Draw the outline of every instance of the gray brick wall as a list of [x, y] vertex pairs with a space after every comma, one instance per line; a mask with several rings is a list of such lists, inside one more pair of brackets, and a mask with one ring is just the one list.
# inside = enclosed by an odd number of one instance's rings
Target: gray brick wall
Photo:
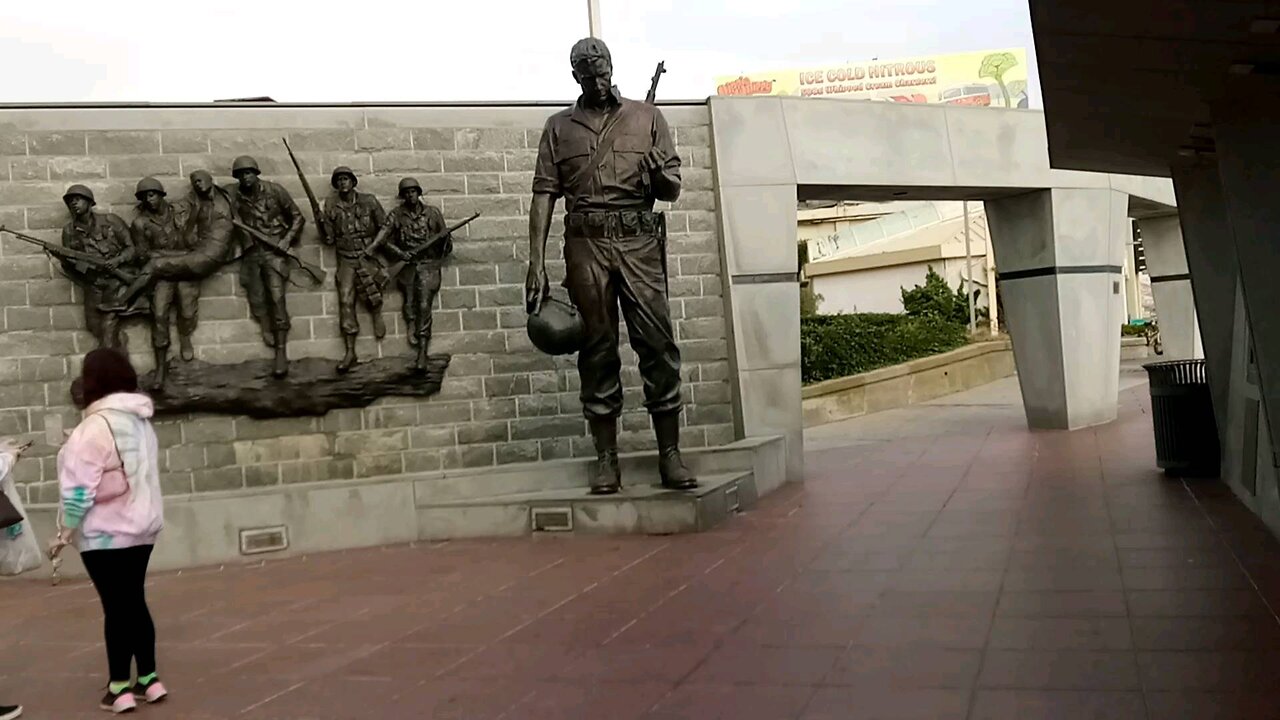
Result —
[[[446, 268], [436, 310], [434, 350], [454, 354], [442, 391], [428, 400], [389, 397], [364, 410], [337, 410], [324, 417], [258, 421], [242, 417], [192, 416], [158, 421], [165, 492], [191, 493], [555, 459], [592, 454], [577, 396], [578, 382], [572, 358], [551, 358], [534, 351], [525, 334], [522, 287], [527, 258], [527, 215], [532, 166], [542, 121], [552, 110], [539, 108], [219, 109], [92, 110], [76, 114], [0, 110], [0, 223], [55, 242], [68, 215], [59, 198], [67, 185], [79, 181], [95, 189], [100, 209], [133, 219], [133, 186], [144, 173], [158, 176], [173, 196], [186, 191], [186, 174], [203, 167], [225, 184], [234, 155], [252, 153], [268, 178], [289, 188], [309, 217], [300, 252], [331, 270], [334, 255], [320, 246], [301, 187], [279, 138], [288, 137], [319, 196], [328, 194], [328, 171], [342, 163], [360, 173], [360, 190], [375, 193], [389, 210], [399, 178], [414, 174], [450, 222], [478, 210], [484, 214], [456, 238], [454, 258]], [[38, 442], [15, 475], [31, 503], [56, 499], [56, 446], [46, 445], [46, 427], [73, 427], [79, 416], [69, 404], [68, 387], [93, 339], [84, 331], [80, 292], [36, 250], [5, 235], [0, 246], [0, 434], [29, 436]], [[733, 440], [724, 311], [706, 109], [695, 107], [667, 110], [685, 166], [685, 195], [668, 210], [672, 310], [686, 365], [684, 444], [693, 448]], [[226, 363], [267, 356], [232, 265], [204, 284], [196, 354], [209, 362]], [[326, 287], [290, 291], [291, 356], [342, 357], [332, 273]], [[627, 450], [653, 447], [633, 352], [623, 348], [626, 403], [621, 444]], [[381, 344], [372, 340], [368, 316], [362, 316], [361, 357], [409, 356], [399, 292], [390, 292], [384, 309], [389, 335]], [[149, 328], [136, 323], [129, 326], [129, 347], [141, 372], [151, 369]], [[553, 283], [563, 279], [559, 216], [548, 248]]]

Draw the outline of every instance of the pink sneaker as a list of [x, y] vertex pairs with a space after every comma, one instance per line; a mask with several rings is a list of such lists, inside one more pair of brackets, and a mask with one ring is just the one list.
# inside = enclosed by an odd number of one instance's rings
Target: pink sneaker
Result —
[[137, 706], [132, 690], [125, 689], [118, 694], [113, 694], [109, 690], [100, 703], [100, 709], [117, 714], [131, 712], [135, 710]]
[[166, 698], [168, 694], [167, 690], [163, 684], [157, 679], [153, 679], [150, 683], [143, 685], [139, 683], [134, 685], [133, 690], [134, 697], [138, 700], [143, 700], [148, 703], [152, 704], [160, 702]]

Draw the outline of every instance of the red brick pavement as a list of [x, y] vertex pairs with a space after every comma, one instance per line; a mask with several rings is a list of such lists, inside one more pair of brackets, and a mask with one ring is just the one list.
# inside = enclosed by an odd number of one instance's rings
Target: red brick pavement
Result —
[[[993, 407], [937, 433], [809, 453], [805, 486], [785, 489], [716, 532], [678, 537], [559, 537], [392, 547], [154, 576], [148, 591], [158, 626], [162, 675], [174, 693], [167, 705], [140, 710], [144, 716], [193, 719], [570, 718], [662, 719], [891, 718], [1259, 718], [1280, 716], [1280, 696], [1270, 682], [1280, 668], [1280, 626], [1267, 600], [1280, 598], [1280, 553], [1272, 536], [1217, 483], [1187, 487], [1155, 472], [1144, 387], [1124, 392], [1121, 420], [1111, 426], [1074, 433], [1028, 433], [1015, 406]], [[0, 584], [0, 699], [24, 702], [28, 718], [95, 718], [105, 670], [96, 597], [82, 581], [52, 588], [42, 579]]]

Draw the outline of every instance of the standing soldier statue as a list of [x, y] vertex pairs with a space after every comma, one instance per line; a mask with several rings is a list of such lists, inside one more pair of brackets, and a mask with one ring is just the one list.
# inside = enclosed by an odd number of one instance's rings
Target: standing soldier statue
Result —
[[338, 373], [346, 373], [357, 363], [356, 344], [360, 328], [357, 313], [357, 299], [372, 314], [374, 336], [380, 340], [387, 334], [382, 313], [383, 301], [381, 276], [384, 272], [380, 263], [365, 254], [366, 247], [370, 245], [386, 222], [386, 214], [381, 204], [374, 195], [355, 191], [358, 180], [350, 167], [342, 166], [333, 169], [330, 185], [336, 190], [326, 200], [321, 221], [323, 225], [321, 239], [335, 246], [338, 265], [336, 280], [339, 302], [340, 327], [345, 345], [345, 355], [336, 368]]
[[67, 275], [82, 288], [86, 327], [96, 339], [99, 347], [124, 348], [124, 339], [120, 332], [121, 317], [146, 311], [142, 302], [121, 308], [119, 302], [127, 287], [119, 276], [119, 271], [140, 261], [144, 256], [135, 246], [127, 224], [117, 215], [110, 213], [95, 213], [92, 209], [96, 202], [92, 190], [83, 185], [76, 184], [68, 188], [63, 198], [72, 216], [62, 231], [62, 244], [70, 250], [89, 255], [102, 261], [101, 267], [64, 260], [62, 266]]
[[452, 234], [446, 225], [441, 211], [423, 201], [422, 187], [416, 179], [408, 177], [399, 181], [398, 192], [401, 203], [391, 210], [375, 240], [364, 252], [370, 258], [385, 245], [386, 251], [406, 264], [396, 276], [404, 297], [403, 314], [407, 325], [410, 344], [416, 347], [416, 370], [425, 372], [433, 323], [432, 310], [435, 298], [441, 287], [441, 271], [445, 260], [452, 252]]
[[260, 170], [256, 159], [242, 155], [233, 161], [232, 175], [238, 182], [227, 188], [244, 247], [241, 258], [240, 279], [247, 294], [252, 315], [262, 329], [264, 342], [276, 351], [272, 373], [278, 379], [288, 374], [287, 340], [291, 325], [286, 302], [286, 288], [291, 270], [289, 248], [298, 242], [305, 220], [299, 208], [287, 191], [278, 184], [260, 179]]
[[[170, 310], [176, 308], [181, 358], [185, 361], [194, 360], [194, 353], [191, 338], [196, 326], [200, 284], [198, 280], [179, 281], [158, 279], [152, 290], [152, 309], [153, 315], [152, 338], [156, 367], [154, 376], [156, 387], [163, 387], [166, 376], [171, 342], [170, 323]], [[194, 237], [185, 233], [177, 211], [166, 199], [167, 194], [161, 182], [148, 176], [137, 183], [135, 195], [139, 202], [137, 215], [132, 224], [132, 234], [135, 246], [142, 252], [153, 258], [183, 255], [194, 249]]]
[[665, 218], [652, 210], [656, 201], [675, 201], [681, 189], [680, 162], [663, 115], [655, 106], [624, 99], [612, 84], [611, 53], [602, 41], [590, 37], [575, 44], [570, 53], [571, 73], [583, 91], [576, 105], [551, 117], [543, 129], [536, 162], [530, 218], [530, 260], [526, 284], [526, 308], [536, 314], [550, 289], [545, 268], [545, 249], [556, 199], [563, 197], [566, 205], [565, 236], [566, 288], [583, 321], [586, 338], [578, 356], [582, 403], [598, 456], [589, 485], [594, 494], [616, 493], [621, 485], [617, 451], [617, 424], [623, 405], [618, 338], [619, 304], [633, 349], [638, 355], [646, 406], [652, 418], [659, 450], [662, 486], [673, 489], [695, 488], [697, 481], [683, 463], [679, 449], [679, 417], [682, 406], [679, 350], [675, 343], [667, 298]]

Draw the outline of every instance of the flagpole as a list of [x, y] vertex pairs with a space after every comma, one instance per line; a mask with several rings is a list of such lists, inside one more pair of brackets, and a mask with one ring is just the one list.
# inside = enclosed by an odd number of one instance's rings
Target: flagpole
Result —
[[601, 21], [600, 4], [599, 0], [587, 0], [589, 28], [589, 37], [602, 38]]

